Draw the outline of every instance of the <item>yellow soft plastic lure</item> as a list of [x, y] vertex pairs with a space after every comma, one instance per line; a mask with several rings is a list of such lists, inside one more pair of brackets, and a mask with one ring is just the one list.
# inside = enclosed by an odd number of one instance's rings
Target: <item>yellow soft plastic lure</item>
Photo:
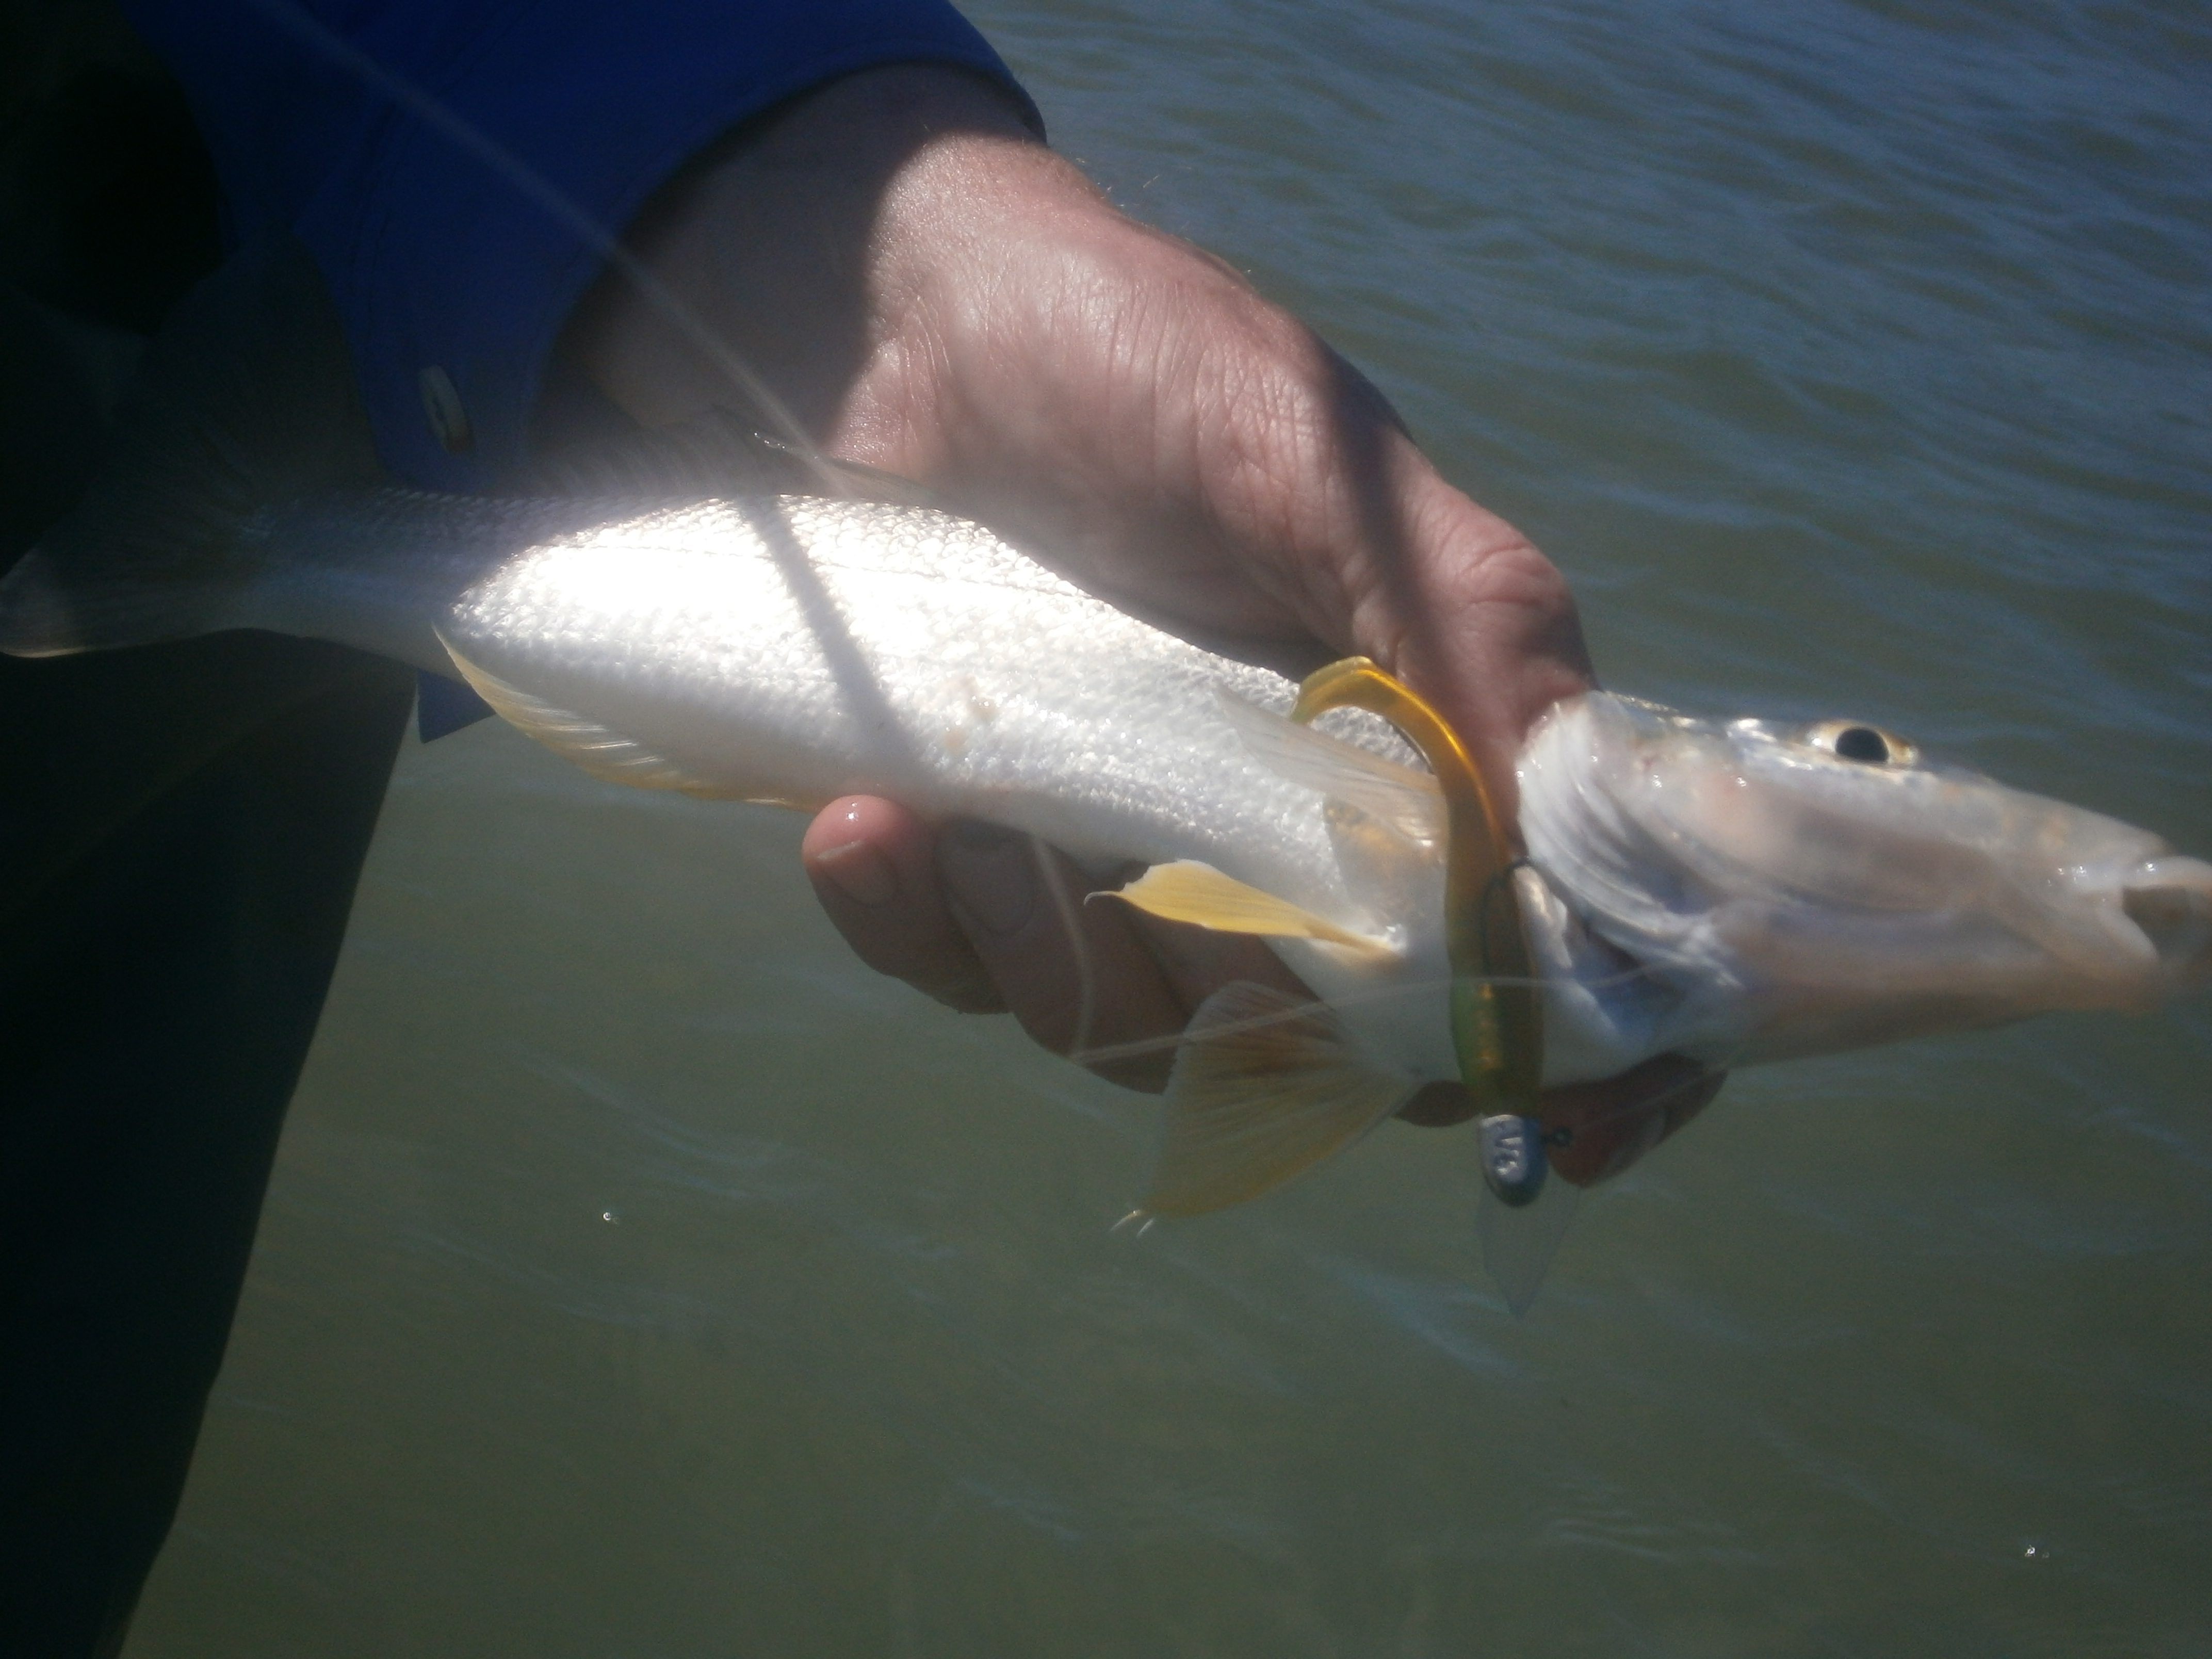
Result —
[[1450, 1001], [1451, 1035], [1463, 1084], [1474, 1099], [1482, 1126], [1484, 1170], [1501, 1200], [1522, 1205], [1535, 1198], [1546, 1170], [1536, 1115], [1543, 1062], [1541, 1008], [1514, 880], [1516, 857], [1511, 840], [1463, 743], [1429, 702], [1365, 657], [1352, 657], [1326, 665], [1304, 680], [1291, 719], [1304, 725], [1332, 708], [1357, 708], [1386, 719], [1419, 751], [1437, 779], [1446, 808], [1446, 946], [1453, 973]]

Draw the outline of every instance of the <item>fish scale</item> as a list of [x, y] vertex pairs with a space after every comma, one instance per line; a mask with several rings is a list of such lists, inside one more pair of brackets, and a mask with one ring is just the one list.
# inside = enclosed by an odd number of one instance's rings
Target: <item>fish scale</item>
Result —
[[[1093, 868], [1193, 857], [1348, 924], [1365, 920], [1345, 885], [1316, 794], [1255, 760], [1219, 711], [1222, 696], [1287, 711], [1297, 687], [1280, 675], [1210, 653], [1136, 620], [1027, 559], [982, 526], [926, 508], [789, 496], [660, 507], [635, 502], [499, 502], [473, 511], [459, 539], [434, 498], [397, 490], [274, 514], [262, 531], [273, 579], [241, 599], [239, 622], [382, 648], [433, 672], [454, 672], [453, 654], [550, 706], [585, 717], [663, 758], [708, 794], [822, 802], [847, 793], [887, 793], [928, 816], [978, 816], [1044, 837]], [[1383, 754], [1407, 752], [1370, 728], [1367, 741]]]

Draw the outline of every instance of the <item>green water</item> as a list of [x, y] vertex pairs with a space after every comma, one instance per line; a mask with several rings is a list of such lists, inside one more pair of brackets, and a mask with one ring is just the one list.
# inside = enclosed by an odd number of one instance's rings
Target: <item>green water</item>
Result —
[[[184, 1507], [127, 1651], [163, 1656], [2199, 1656], [2212, 1632], [2212, 999], [2140, 1022], [2087, 1017], [1740, 1075], [1696, 1128], [1587, 1202], [1533, 1315], [1510, 1319], [1479, 1269], [1469, 1139], [1391, 1126], [1340, 1164], [1247, 1210], [1132, 1239], [1109, 1235], [1146, 1168], [1152, 1109], [858, 969], [811, 908], [788, 817], [603, 788], [496, 726], [406, 753], [271, 1189], [258, 1252]], [[1905, 731], [1942, 755], [2212, 848], [2212, 28], [2179, 7], [1882, 0], [1799, 5], [998, 0], [972, 7], [1075, 154], [1135, 210], [1217, 248], [1311, 319], [1383, 385], [1449, 473], [1532, 532], [1573, 576], [1611, 684], [1707, 711], [1852, 714]]]

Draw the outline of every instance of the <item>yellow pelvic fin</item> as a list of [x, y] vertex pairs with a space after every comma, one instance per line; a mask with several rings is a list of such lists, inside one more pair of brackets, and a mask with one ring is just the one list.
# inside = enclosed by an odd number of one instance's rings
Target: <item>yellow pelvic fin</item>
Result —
[[705, 799], [742, 799], [805, 808], [811, 804], [790, 800], [705, 777], [643, 744], [590, 719], [558, 708], [510, 684], [469, 659], [441, 634], [439, 639], [464, 678], [505, 720], [594, 777], [634, 787], [672, 790]]
[[1292, 902], [1237, 880], [1198, 860], [1177, 860], [1152, 866], [1139, 879], [1117, 890], [1093, 896], [1116, 898], [1164, 920], [1191, 923], [1219, 932], [1325, 941], [1371, 955], [1390, 955], [1395, 949], [1387, 941], [1346, 929]]
[[1341, 1151], [1397, 1110], [1420, 1085], [1419, 1079], [1376, 1067], [1353, 1048], [1328, 1007], [1250, 982], [1237, 981], [1202, 1003], [1180, 1048], [1165, 1097], [1162, 1151], [1139, 1213], [1169, 1216], [1198, 1215], [1255, 1198]]

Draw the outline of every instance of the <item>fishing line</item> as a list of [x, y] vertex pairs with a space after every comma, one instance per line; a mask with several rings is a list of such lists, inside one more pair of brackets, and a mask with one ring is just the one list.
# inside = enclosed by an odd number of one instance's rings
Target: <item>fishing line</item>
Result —
[[1500, 975], [1434, 976], [1354, 992], [1328, 999], [1315, 998], [1293, 1008], [1215, 1025], [1195, 1036], [1187, 1031], [1073, 1052], [1067, 1057], [1080, 1065], [1144, 1056], [1175, 1049], [1182, 1046], [1231, 1036], [1310, 1016], [1316, 1009], [1334, 1010], [1448, 988], [1454, 982], [1533, 989], [1543, 994], [1565, 994], [1572, 990], [1602, 990], [1656, 975], [1657, 968], [1641, 964], [1632, 969], [1597, 980], [1560, 982], [1539, 977]]
[[1078, 978], [1078, 1010], [1069, 1055], [1079, 1064], [1089, 1064], [1078, 1055], [1107, 1051], [1089, 1049], [1086, 1045], [1094, 1023], [1096, 974], [1087, 937], [1081, 928], [1081, 906], [1072, 898], [1066, 877], [1047, 844], [1033, 834], [1024, 836], [1066, 932]]
[[825, 497], [847, 498], [852, 493], [785, 404], [749, 364], [631, 252], [528, 163], [429, 94], [371, 57], [289, 0], [243, 0], [266, 21], [381, 94], [503, 180], [570, 233], [579, 237], [650, 305], [659, 310], [734, 386], [801, 462]]

